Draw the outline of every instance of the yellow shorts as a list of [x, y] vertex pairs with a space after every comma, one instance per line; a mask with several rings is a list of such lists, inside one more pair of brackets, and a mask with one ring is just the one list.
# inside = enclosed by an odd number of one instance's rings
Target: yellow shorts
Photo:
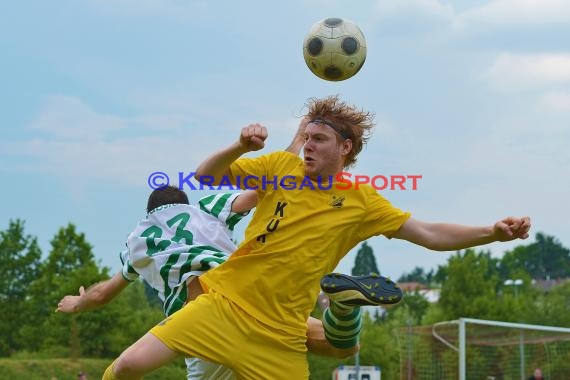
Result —
[[273, 380], [308, 379], [309, 374], [305, 343], [306, 337], [299, 337], [261, 323], [245, 312], [235, 304], [218, 293], [212, 290], [207, 294], [202, 295], [154, 327], [150, 332], [171, 349], [187, 357], [196, 357], [222, 364], [233, 369], [238, 379], [269, 379]]

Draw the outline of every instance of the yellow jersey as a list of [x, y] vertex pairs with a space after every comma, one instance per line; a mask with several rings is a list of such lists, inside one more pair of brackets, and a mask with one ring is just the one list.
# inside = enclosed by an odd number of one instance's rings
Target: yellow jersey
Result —
[[259, 202], [245, 233], [245, 239], [225, 263], [201, 276], [206, 286], [222, 294], [258, 320], [270, 326], [304, 337], [306, 333], [306, 321], [315, 304], [320, 289], [319, 283], [322, 276], [333, 271], [344, 256], [359, 243], [373, 236], [381, 234], [390, 237], [411, 215], [394, 207], [370, 186], [362, 185], [357, 189], [341, 190], [346, 184], [314, 180], [305, 177], [302, 158], [288, 152], [275, 152], [256, 158], [242, 158], [231, 164], [229, 181], [249, 187], [258, 187]]

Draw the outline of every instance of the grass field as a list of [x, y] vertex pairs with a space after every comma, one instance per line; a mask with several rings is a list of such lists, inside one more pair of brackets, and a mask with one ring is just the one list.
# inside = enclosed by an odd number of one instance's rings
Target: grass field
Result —
[[[66, 359], [8, 359], [4, 358], [0, 360], [0, 380], [13, 380], [17, 379], [36, 380], [77, 380], [78, 373], [83, 370], [89, 380], [96, 380], [100, 379], [105, 369], [112, 360], [106, 359], [80, 359], [76, 360]], [[145, 377], [145, 379], [154, 380], [162, 380], [185, 379], [186, 373], [183, 361], [173, 363], [168, 366], [162, 368]]]
[[[86, 373], [89, 380], [99, 380], [111, 360], [109, 359], [80, 359], [76, 360], [66, 359], [40, 359], [20, 358], [16, 359], [0, 358], [0, 380], [13, 380], [18, 379], [33, 380], [77, 380], [77, 374], [81, 371]], [[312, 362], [310, 380], [317, 380], [330, 379], [332, 371], [339, 363], [337, 359], [318, 357], [309, 354], [310, 363]], [[183, 361], [178, 361], [145, 376], [145, 380], [174, 380], [178, 379], [182, 380], [186, 378], [186, 373]], [[319, 364], [315, 365], [316, 360]]]

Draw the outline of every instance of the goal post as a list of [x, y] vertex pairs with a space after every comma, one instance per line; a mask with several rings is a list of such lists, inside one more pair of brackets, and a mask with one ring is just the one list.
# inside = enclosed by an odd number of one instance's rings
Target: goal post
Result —
[[570, 341], [570, 328], [566, 328], [550, 326], [526, 324], [515, 323], [495, 321], [467, 318], [459, 318], [459, 365], [460, 371], [459, 376], [459, 380], [466, 380], [466, 329], [466, 325], [470, 323], [478, 325], [501, 327], [518, 330], [519, 340], [518, 344], [519, 348], [520, 380], [526, 380], [525, 361], [525, 332], [543, 332], [547, 334], [533, 334], [536, 335], [542, 335], [542, 339], [537, 342], [534, 340], [529, 340], [529, 343], [545, 343], [552, 338], [552, 334], [561, 333], [560, 338], [565, 340]]
[[401, 380], [455, 378], [461, 380], [481, 379], [488, 380], [524, 380], [533, 373], [534, 368], [541, 368], [547, 380], [560, 378], [560, 374], [570, 374], [570, 328], [516, 323], [468, 318], [462, 318], [452, 321], [439, 322], [431, 326], [409, 326], [399, 329], [398, 336], [400, 355], [400, 376]]

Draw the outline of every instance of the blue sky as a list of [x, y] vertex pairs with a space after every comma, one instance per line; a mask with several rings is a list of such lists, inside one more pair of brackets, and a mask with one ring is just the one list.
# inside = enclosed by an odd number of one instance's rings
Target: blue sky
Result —
[[[158, 170], [175, 177], [178, 172], [190, 173], [205, 155], [236, 140], [241, 127], [256, 121], [267, 126], [270, 134], [265, 152], [285, 148], [294, 132], [307, 98], [339, 94], [344, 100], [376, 113], [377, 129], [352, 172], [371, 175], [422, 174], [417, 191], [384, 191], [384, 196], [421, 220], [487, 225], [507, 215], [530, 215], [533, 219], [533, 234], [539, 231], [556, 236], [566, 246], [570, 246], [570, 231], [568, 227], [570, 175], [570, 2], [566, 0], [472, 0], [468, 1], [402, 0], [351, 1], [319, 0], [277, 2], [251, 1], [87, 0], [50, 2], [37, 1], [1, 2], [0, 7], [0, 174], [3, 186], [0, 201], [0, 228], [5, 229], [12, 218], [25, 219], [27, 232], [38, 237], [45, 254], [57, 229], [72, 221], [94, 246], [94, 255], [106, 266], [119, 270], [118, 255], [126, 236], [143, 215], [149, 190], [146, 177]], [[343, 82], [325, 82], [310, 73], [302, 58], [302, 40], [313, 23], [327, 17], [342, 17], [358, 23], [367, 39], [368, 53], [365, 65], [355, 77]], [[370, 240], [382, 274], [397, 277], [419, 265], [428, 270], [446, 262], [450, 254], [434, 253], [410, 244], [378, 237]], [[349, 273], [356, 252], [349, 253], [337, 270]], [[496, 256], [515, 244], [490, 244]], [[206, 194], [189, 190], [192, 200]]]

